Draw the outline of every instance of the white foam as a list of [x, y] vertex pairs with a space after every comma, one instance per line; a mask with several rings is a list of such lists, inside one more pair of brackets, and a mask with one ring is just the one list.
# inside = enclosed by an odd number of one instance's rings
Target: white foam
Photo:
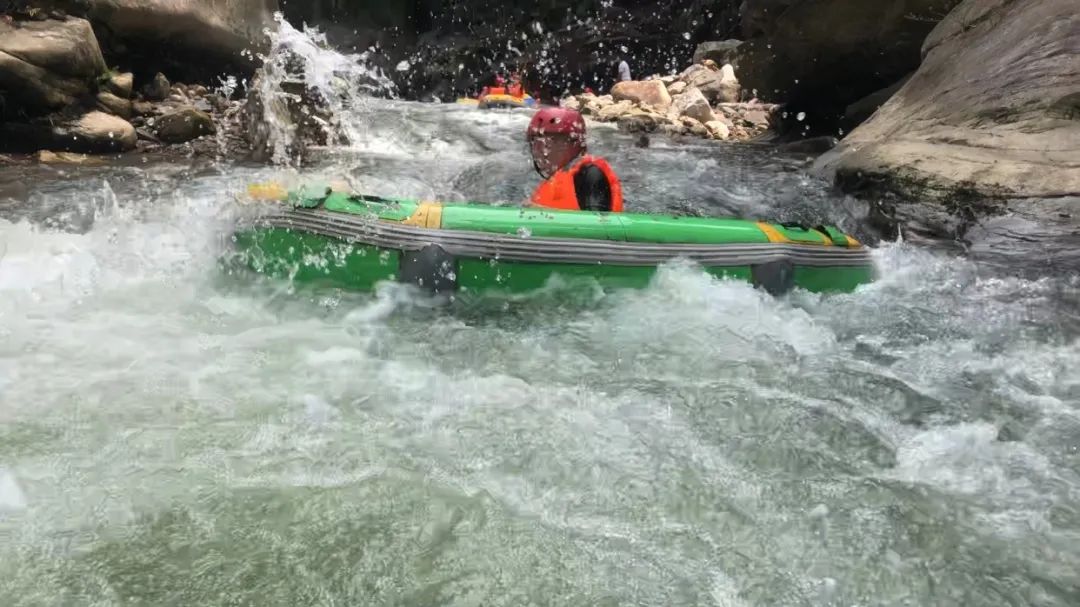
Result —
[[0, 514], [21, 512], [27, 508], [28, 504], [25, 494], [19, 485], [14, 474], [5, 468], [0, 467]]

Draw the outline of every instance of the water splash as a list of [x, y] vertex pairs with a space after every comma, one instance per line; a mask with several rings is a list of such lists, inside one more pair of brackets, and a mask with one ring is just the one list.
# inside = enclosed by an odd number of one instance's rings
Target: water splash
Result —
[[249, 112], [257, 147], [263, 148], [275, 164], [287, 165], [302, 154], [303, 147], [312, 143], [344, 145], [359, 140], [367, 129], [370, 113], [366, 100], [373, 96], [396, 97], [396, 87], [382, 70], [371, 65], [371, 53], [344, 54], [330, 48], [325, 33], [307, 25], [300, 31], [291, 26], [280, 13], [276, 13], [277, 31], [266, 30], [271, 42], [269, 53], [259, 56], [263, 63], [253, 82], [249, 102]]

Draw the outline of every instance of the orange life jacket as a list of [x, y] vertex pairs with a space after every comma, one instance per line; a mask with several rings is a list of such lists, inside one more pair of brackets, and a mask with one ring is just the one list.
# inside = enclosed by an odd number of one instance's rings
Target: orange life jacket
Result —
[[574, 179], [577, 173], [588, 164], [592, 164], [601, 170], [607, 178], [611, 193], [611, 212], [623, 212], [623, 201], [620, 181], [608, 163], [603, 158], [585, 155], [567, 167], [562, 168], [538, 186], [531, 198], [532, 204], [544, 207], [571, 210], [581, 210], [575, 190]]

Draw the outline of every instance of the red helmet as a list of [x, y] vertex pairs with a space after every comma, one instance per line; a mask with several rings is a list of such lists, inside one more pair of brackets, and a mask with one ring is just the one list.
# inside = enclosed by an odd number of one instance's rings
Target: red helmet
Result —
[[550, 107], [538, 110], [533, 117], [527, 129], [527, 138], [531, 141], [534, 137], [542, 135], [570, 135], [573, 140], [581, 142], [583, 147], [586, 130], [586, 124], [581, 114], [577, 111], [566, 108], [558, 108]]

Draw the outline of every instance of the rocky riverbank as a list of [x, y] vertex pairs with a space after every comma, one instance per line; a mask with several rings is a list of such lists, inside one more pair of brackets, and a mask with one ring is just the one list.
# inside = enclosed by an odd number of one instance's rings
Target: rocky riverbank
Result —
[[600, 122], [615, 122], [621, 130], [634, 133], [662, 133], [675, 136], [692, 136], [717, 140], [747, 141], [763, 137], [776, 121], [780, 106], [756, 101], [740, 102], [741, 88], [730, 63], [720, 68], [714, 61], [707, 59], [688, 68], [676, 76], [654, 77], [646, 80], [621, 82], [612, 87], [610, 94], [598, 96], [591, 92], [566, 98], [559, 103], [564, 107], [579, 110], [590, 119]]
[[[0, 15], [0, 152], [31, 154], [43, 151], [42, 158], [75, 160], [82, 154], [153, 152], [168, 148], [184, 154], [239, 155], [245, 153], [238, 112], [241, 107], [235, 77], [227, 78], [209, 65], [227, 66], [243, 78], [244, 48], [260, 49], [263, 33], [253, 33], [255, 23], [269, 22], [269, 13], [259, 12], [269, 4], [253, 0], [210, 7], [198, 2], [142, 3], [124, 0], [91, 2], [22, 2]], [[172, 74], [189, 74], [198, 80], [194, 84], [173, 83], [160, 71], [147, 71], [153, 65], [169, 68]], [[160, 47], [157, 53], [133, 53], [131, 49], [145, 43], [149, 33], [157, 36]], [[190, 61], [184, 69], [174, 68], [175, 58], [203, 52], [201, 61]], [[255, 72], [250, 59], [248, 75]]]

